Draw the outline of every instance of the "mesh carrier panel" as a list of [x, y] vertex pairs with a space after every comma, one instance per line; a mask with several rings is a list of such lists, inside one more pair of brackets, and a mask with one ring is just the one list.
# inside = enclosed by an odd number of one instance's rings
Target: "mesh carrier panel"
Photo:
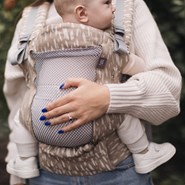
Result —
[[60, 90], [59, 88], [62, 83], [68, 78], [75, 77], [80, 77], [85, 78], [92, 81], [95, 81], [96, 75], [96, 66], [99, 60], [101, 53], [101, 47], [88, 47], [90, 48], [72, 49], [67, 49], [59, 51], [51, 51], [39, 53], [35, 52], [31, 54], [32, 57], [35, 61], [35, 67], [37, 75], [35, 82], [37, 89], [32, 105], [31, 109], [32, 113], [32, 120], [33, 130], [36, 137], [39, 141], [50, 145], [54, 145], [64, 147], [73, 147], [83, 145], [92, 141], [93, 130], [93, 126], [91, 122], [80, 127], [70, 132], [62, 134], [57, 133], [62, 127], [71, 123], [73, 121], [70, 121], [53, 126], [45, 126], [44, 121], [40, 121], [39, 119], [42, 114], [41, 110], [50, 102], [60, 97], [65, 95], [75, 89], [71, 88], [64, 90]]

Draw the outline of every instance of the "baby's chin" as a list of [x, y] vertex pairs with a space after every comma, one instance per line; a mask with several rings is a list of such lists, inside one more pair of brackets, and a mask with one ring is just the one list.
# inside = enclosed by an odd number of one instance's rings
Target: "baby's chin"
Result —
[[111, 23], [107, 25], [105, 25], [98, 29], [105, 30], [110, 29], [112, 25], [112, 23]]

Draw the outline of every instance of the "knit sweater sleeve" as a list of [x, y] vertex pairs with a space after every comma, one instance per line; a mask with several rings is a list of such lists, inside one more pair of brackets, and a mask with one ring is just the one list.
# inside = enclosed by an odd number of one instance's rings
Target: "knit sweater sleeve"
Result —
[[[13, 135], [14, 129], [14, 119], [17, 112], [18, 111], [22, 101], [22, 97], [24, 96], [26, 89], [26, 84], [25, 82], [23, 73], [20, 67], [16, 65], [17, 66], [12, 66], [10, 62], [10, 58], [17, 49], [18, 45], [18, 39], [19, 33], [21, 28], [22, 20], [20, 20], [17, 25], [16, 28], [12, 42], [10, 48], [8, 52], [6, 64], [5, 69], [5, 73], [4, 75], [5, 77], [3, 89], [4, 93], [7, 103], [10, 113], [9, 112], [8, 122], [10, 130], [8, 148], [7, 146], [8, 152], [6, 159], [7, 163], [10, 159], [12, 159], [16, 157], [17, 149]], [[10, 184], [16, 184], [25, 183], [24, 179], [11, 175], [10, 180]]]
[[181, 76], [179, 71], [174, 64], [167, 49], [166, 45], [165, 45], [158, 28], [148, 8], [145, 3], [141, 0], [135, 0], [135, 5], [133, 25], [133, 42], [135, 49], [135, 54], [143, 59], [146, 65], [147, 71], [142, 73], [137, 74], [133, 76], [126, 83], [120, 84], [106, 84], [110, 92], [110, 104], [107, 113], [124, 113], [129, 114], [157, 125], [177, 115], [180, 112], [179, 103], [181, 88]]
[[[14, 66], [12, 66], [9, 60], [10, 58], [17, 49], [18, 45], [18, 37], [21, 27], [21, 19], [17, 25], [14, 35], [10, 48], [8, 52], [6, 64], [5, 69], [5, 77], [3, 89], [4, 93], [7, 103], [8, 107], [10, 112], [8, 120], [10, 130], [13, 131], [14, 123], [14, 118], [19, 108], [22, 101], [22, 98], [25, 93], [26, 89], [26, 86], [23, 73], [20, 67], [16, 65]], [[8, 147], [9, 152], [7, 157], [6, 160], [8, 161], [11, 157], [15, 156], [16, 148], [13, 140], [12, 133], [10, 135], [10, 141]]]

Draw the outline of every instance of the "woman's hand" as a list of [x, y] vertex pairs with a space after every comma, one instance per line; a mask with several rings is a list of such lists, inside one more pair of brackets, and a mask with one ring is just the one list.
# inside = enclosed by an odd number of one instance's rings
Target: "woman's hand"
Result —
[[70, 87], [77, 87], [75, 90], [51, 103], [46, 106], [43, 110], [44, 114], [43, 115], [44, 120], [48, 120], [47, 121], [46, 125], [53, 125], [68, 121], [71, 119], [75, 120], [70, 124], [69, 125], [62, 128], [61, 133], [70, 131], [88, 122], [96, 119], [100, 117], [104, 114], [105, 114], [108, 108], [110, 100], [109, 90], [106, 86], [100, 85], [85, 79], [81, 78], [71, 78], [65, 82], [62, 88], [62, 89], [66, 89]]

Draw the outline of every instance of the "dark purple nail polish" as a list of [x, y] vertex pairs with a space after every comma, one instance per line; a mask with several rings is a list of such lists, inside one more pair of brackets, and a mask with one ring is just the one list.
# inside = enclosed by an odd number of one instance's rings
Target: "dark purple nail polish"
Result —
[[43, 113], [47, 112], [47, 110], [48, 109], [44, 108], [42, 110]]
[[58, 133], [59, 134], [63, 134], [65, 132], [63, 130], [59, 130]]
[[45, 121], [45, 126], [47, 126], [51, 125], [51, 122], [47, 121], [46, 123]]
[[60, 87], [59, 88], [59, 89], [63, 89], [63, 88], [65, 84], [63, 82]]
[[40, 119], [41, 121], [46, 120], [46, 116], [41, 116]]

